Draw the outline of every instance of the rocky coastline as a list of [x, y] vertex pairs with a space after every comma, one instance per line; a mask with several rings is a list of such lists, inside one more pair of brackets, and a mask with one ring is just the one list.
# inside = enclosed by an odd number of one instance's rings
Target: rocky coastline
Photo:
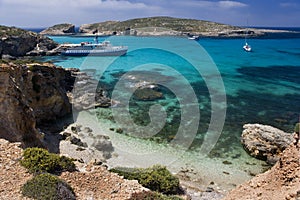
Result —
[[[114, 147], [105, 133], [95, 133], [88, 127], [83, 127], [78, 124], [67, 125], [70, 123], [64, 123], [61, 127], [60, 131], [47, 128], [57, 123], [58, 118], [61, 122], [62, 117], [70, 114], [71, 101], [68, 94], [74, 86], [74, 81], [77, 75], [81, 75], [80, 80], [86, 80], [86, 84], [90, 81], [88, 75], [75, 69], [63, 69], [49, 64], [33, 63], [17, 64], [12, 62], [4, 63], [1, 64], [1, 110], [1, 123], [2, 124], [0, 137], [8, 140], [12, 142], [19, 142], [23, 147], [28, 146], [44, 146], [54, 151], [59, 149], [59, 153], [75, 158], [82, 166], [86, 166], [91, 163], [97, 163], [104, 166], [107, 159], [114, 156]], [[273, 162], [273, 157], [277, 156], [278, 160], [270, 172], [266, 172], [266, 174], [278, 174], [283, 169], [286, 177], [282, 176], [283, 181], [289, 176], [293, 181], [287, 183], [289, 188], [284, 195], [289, 195], [292, 199], [297, 196], [299, 192], [294, 186], [300, 183], [298, 166], [296, 161], [297, 157], [296, 150], [299, 154], [299, 146], [292, 145], [293, 141], [293, 134], [285, 133], [272, 127], [255, 124], [243, 126], [245, 129], [242, 136], [242, 140], [246, 148], [261, 155], [266, 161], [271, 154]], [[271, 190], [267, 180], [264, 178], [265, 182], [257, 182], [265, 187], [253, 186], [253, 181], [260, 180], [264, 177], [272, 177], [275, 175], [259, 175], [251, 181], [229, 193], [228, 199], [238, 199], [233, 195], [238, 195], [241, 190], [245, 191], [245, 187], [253, 188], [252, 192], [259, 188], [269, 187], [266, 190]], [[210, 191], [202, 191], [201, 197], [208, 197], [211, 199], [221, 199], [226, 193], [219, 193], [213, 189]], [[282, 152], [278, 150], [274, 151], [274, 144]], [[54, 137], [58, 146], [53, 145]], [[189, 197], [193, 197], [193, 193], [190, 193]], [[20, 126], [23, 129], [15, 129]], [[67, 176], [74, 177], [71, 174]], [[200, 198], [195, 196], [194, 199]]]

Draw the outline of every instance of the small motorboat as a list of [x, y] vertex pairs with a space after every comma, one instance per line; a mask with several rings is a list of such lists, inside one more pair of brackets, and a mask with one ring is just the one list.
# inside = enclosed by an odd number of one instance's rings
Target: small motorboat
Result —
[[243, 48], [245, 51], [250, 52], [252, 50], [250, 45], [246, 42], [244, 46], [243, 47]]

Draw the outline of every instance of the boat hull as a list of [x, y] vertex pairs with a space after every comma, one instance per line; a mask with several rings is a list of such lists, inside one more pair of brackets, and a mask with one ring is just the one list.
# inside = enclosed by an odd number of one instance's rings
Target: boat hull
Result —
[[61, 53], [62, 55], [67, 56], [121, 56], [126, 54], [127, 53], [127, 49], [121, 49], [119, 50], [108, 51], [98, 50], [67, 50]]

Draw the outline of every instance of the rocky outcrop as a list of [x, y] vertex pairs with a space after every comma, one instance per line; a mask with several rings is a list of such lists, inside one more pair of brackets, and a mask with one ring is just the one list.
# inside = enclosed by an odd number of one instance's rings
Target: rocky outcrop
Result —
[[110, 98], [108, 97], [107, 96], [105, 91], [99, 87], [98, 86], [98, 80], [94, 79], [92, 74], [88, 74], [87, 72], [79, 72], [75, 73], [76, 77], [76, 79], [73, 92], [70, 94], [70, 98], [74, 108], [77, 110], [85, 110], [97, 107], [110, 107], [112, 102]]
[[30, 107], [32, 107], [37, 121], [37, 123], [55, 120], [64, 116], [70, 113], [72, 108], [68, 98], [67, 93], [71, 91], [73, 87], [75, 80], [73, 73], [79, 70], [74, 69], [64, 69], [60, 67], [56, 67], [51, 64], [34, 64], [27, 64], [27, 77], [23, 79], [24, 85], [24, 92], [26, 97], [29, 102]]
[[58, 68], [51, 64], [24, 64], [22, 65], [10, 63], [2, 63], [0, 70], [0, 137], [8, 140], [21, 142], [25, 146], [41, 146], [41, 136], [36, 127], [43, 122], [57, 119], [71, 112], [71, 104], [70, 104], [66, 93], [71, 89], [75, 79], [72, 75], [71, 70], [65, 70], [62, 68]]
[[2, 65], [0, 69], [0, 137], [14, 142], [23, 142], [23, 146], [41, 146], [39, 134], [36, 128], [36, 123], [34, 114], [32, 109], [29, 105], [27, 98], [23, 94], [24, 89], [22, 83], [19, 82], [19, 79], [22, 78], [24, 70], [20, 70], [21, 67], [14, 66], [14, 67], [7, 65]]
[[0, 58], [6, 56], [19, 57], [27, 55], [46, 55], [49, 50], [53, 49], [59, 45], [49, 38], [30, 31], [27, 31], [13, 27], [10, 27], [0, 26]]
[[58, 24], [48, 28], [40, 32], [40, 34], [47, 35], [66, 35], [75, 34], [75, 25], [67, 23], [62, 23], [64, 24]]
[[284, 150], [282, 155], [277, 163], [268, 171], [262, 174], [258, 175], [251, 180], [239, 186], [228, 194], [224, 200], [234, 200], [238, 199], [249, 200], [257, 199], [270, 200], [279, 200], [290, 199], [296, 200], [300, 199], [300, 144], [298, 141], [298, 145], [293, 144]]
[[292, 134], [286, 133], [276, 128], [269, 126], [257, 124], [247, 124], [243, 126], [244, 130], [241, 137], [241, 141], [245, 149], [250, 155], [255, 157], [259, 159], [266, 160], [268, 163], [273, 164], [278, 160], [282, 151], [292, 144], [293, 138]]

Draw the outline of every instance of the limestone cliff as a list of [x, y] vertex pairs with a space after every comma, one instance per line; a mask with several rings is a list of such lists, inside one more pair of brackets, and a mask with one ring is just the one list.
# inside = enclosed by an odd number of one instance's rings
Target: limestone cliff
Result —
[[46, 55], [48, 51], [53, 49], [59, 45], [52, 40], [51, 39], [41, 35], [30, 31], [26, 31], [18, 28], [12, 27], [0, 26], [0, 58], [7, 57], [18, 57], [28, 55]]
[[64, 24], [58, 24], [50, 27], [40, 32], [40, 34], [47, 35], [67, 35], [74, 34], [75, 32], [75, 25], [67, 23], [62, 23]]
[[5, 62], [0, 65], [0, 132], [0, 137], [8, 140], [22, 142], [24, 146], [41, 146], [40, 135], [36, 128], [38, 124], [47, 121], [54, 120], [71, 112], [71, 105], [67, 96], [67, 91], [71, 89], [75, 79], [72, 75], [70, 70], [66, 70], [56, 67], [51, 64], [23, 64], [5, 63]]

